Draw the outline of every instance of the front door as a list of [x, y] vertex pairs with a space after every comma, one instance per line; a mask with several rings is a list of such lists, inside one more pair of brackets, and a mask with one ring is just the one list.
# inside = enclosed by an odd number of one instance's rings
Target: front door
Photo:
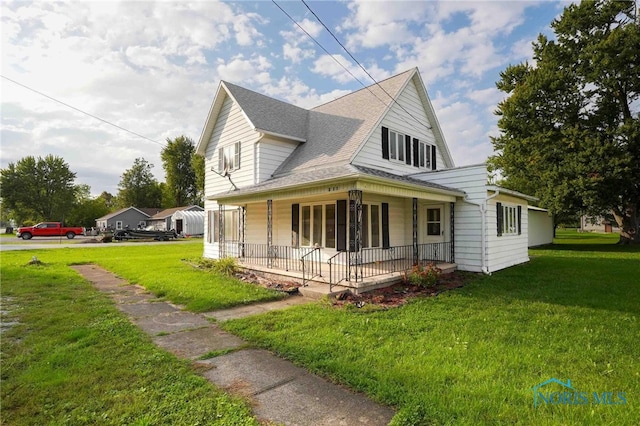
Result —
[[425, 243], [436, 243], [444, 241], [444, 210], [442, 205], [430, 205], [425, 207], [426, 212], [425, 216], [426, 221], [423, 236]]

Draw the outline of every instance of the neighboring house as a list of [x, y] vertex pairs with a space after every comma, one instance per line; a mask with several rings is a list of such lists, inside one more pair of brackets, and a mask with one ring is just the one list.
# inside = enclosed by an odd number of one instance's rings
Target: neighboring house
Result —
[[204, 257], [235, 256], [245, 266], [259, 271], [302, 276], [303, 282], [310, 279], [349, 286], [357, 292], [381, 286], [418, 262], [435, 262], [447, 267], [487, 273], [527, 261], [528, 219], [527, 206], [534, 198], [489, 184], [485, 164], [456, 168], [418, 70], [415, 68], [309, 110], [303, 109], [226, 82], [220, 82], [196, 150], [205, 157], [205, 224]]
[[611, 221], [603, 217], [599, 216], [598, 217], [583, 215], [581, 219], [580, 231], [585, 232], [595, 232], [606, 233], [619, 232], [619, 227], [615, 221]]
[[553, 243], [554, 229], [553, 216], [545, 209], [533, 206], [528, 206], [528, 247], [535, 247]]
[[108, 229], [116, 230], [123, 229], [135, 229], [139, 227], [146, 227], [147, 221], [160, 209], [148, 209], [132, 207], [127, 207], [108, 214], [100, 218], [96, 219], [96, 227], [101, 230]]
[[[152, 226], [156, 230], [160, 230], [165, 231], [173, 229], [172, 222], [173, 215], [177, 212], [182, 211], [201, 211], [205, 210], [201, 207], [196, 205], [186, 206], [172, 208], [161, 210], [152, 215], [150, 219], [147, 222], [148, 226]], [[182, 231], [178, 231], [176, 228], [176, 232], [181, 233]]]

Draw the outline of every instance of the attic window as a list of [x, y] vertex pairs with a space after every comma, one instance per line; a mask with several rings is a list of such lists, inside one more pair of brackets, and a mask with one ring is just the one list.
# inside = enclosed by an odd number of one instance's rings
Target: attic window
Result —
[[382, 158], [391, 161], [429, 170], [436, 170], [436, 147], [418, 139], [382, 126]]
[[218, 171], [223, 174], [226, 172], [230, 172], [236, 170], [240, 168], [240, 148], [241, 142], [236, 142], [234, 144], [219, 148], [218, 153]]

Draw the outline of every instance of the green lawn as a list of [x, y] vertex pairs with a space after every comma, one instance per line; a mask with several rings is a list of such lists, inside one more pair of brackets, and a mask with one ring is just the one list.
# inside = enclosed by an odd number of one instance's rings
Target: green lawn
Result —
[[140, 284], [158, 296], [179, 304], [184, 304], [189, 311], [202, 312], [244, 304], [277, 299], [282, 297], [281, 293], [244, 283], [238, 280], [195, 269], [180, 259], [193, 259], [202, 256], [202, 239], [186, 243], [143, 245], [132, 243], [113, 243], [97, 248], [62, 248], [47, 250], [38, 250], [7, 252], [2, 253], [3, 264], [5, 259], [26, 263], [34, 256], [46, 263], [62, 264], [95, 263], [117, 274], [133, 284]]
[[[263, 347], [269, 348], [312, 370], [398, 408], [394, 424], [637, 424], [640, 417], [640, 291], [640, 247], [615, 246], [616, 236], [559, 232], [556, 245], [530, 251], [532, 262], [487, 276], [474, 276], [467, 287], [386, 311], [366, 312], [314, 304], [224, 323], [224, 327]], [[194, 374], [188, 365], [157, 349], [100, 294], [66, 266], [73, 263], [95, 262], [167, 299], [199, 311], [276, 298], [277, 294], [192, 268], [180, 260], [201, 256], [202, 242], [147, 246], [125, 244], [89, 249], [82, 248], [1, 253], [3, 306], [21, 322], [2, 335], [2, 421], [8, 424], [216, 424], [241, 424], [254, 422], [244, 405], [220, 393]], [[533, 386], [549, 379], [570, 380], [577, 393], [612, 392], [612, 402], [620, 402], [621, 391], [627, 404], [534, 405]], [[45, 267], [25, 267], [33, 255], [46, 263]], [[563, 391], [557, 384], [546, 387], [549, 392]]]
[[[268, 348], [314, 371], [366, 393], [378, 400], [399, 408], [394, 424], [639, 424], [640, 413], [640, 248], [612, 245], [617, 237], [567, 232], [558, 233], [557, 245], [531, 251], [532, 262], [487, 276], [477, 276], [466, 287], [431, 298], [417, 300], [401, 308], [367, 313], [321, 305], [309, 305], [224, 323], [225, 328], [260, 346]], [[551, 378], [570, 381], [576, 392], [585, 392], [590, 399], [588, 404], [568, 405], [550, 404], [534, 407], [534, 386]], [[613, 392], [611, 402], [622, 402], [617, 392], [624, 392], [625, 404], [593, 404], [593, 392]], [[563, 391], [558, 384], [544, 388], [549, 392]]]
[[[72, 261], [100, 258], [106, 264], [127, 263], [128, 258], [120, 248], [109, 249], [44, 251], [1, 253], [2, 300], [1, 397], [2, 404], [1, 425], [24, 425], [258, 425], [244, 401], [231, 397], [213, 386], [200, 376], [188, 362], [182, 361], [153, 345], [150, 339], [115, 308], [110, 298], [99, 292], [66, 265]], [[34, 253], [44, 262], [44, 266], [27, 265]], [[179, 265], [179, 257], [174, 254], [172, 261], [159, 250], [162, 261]], [[146, 269], [157, 269], [152, 259], [146, 259]], [[131, 260], [140, 260], [139, 253], [132, 248]]]

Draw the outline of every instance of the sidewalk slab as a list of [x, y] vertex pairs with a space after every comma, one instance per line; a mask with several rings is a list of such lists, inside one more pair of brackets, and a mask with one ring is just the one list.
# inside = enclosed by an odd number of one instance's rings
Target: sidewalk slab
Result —
[[153, 316], [149, 316], [140, 318], [132, 318], [132, 321], [144, 331], [150, 335], [167, 334], [210, 326], [210, 322], [201, 316], [187, 312], [179, 311], [171, 313], [165, 313]]
[[201, 314], [186, 312], [169, 303], [159, 301], [142, 287], [128, 283], [96, 265], [77, 265], [72, 267], [94, 284], [96, 288], [110, 295], [120, 310], [128, 315], [131, 321], [152, 337], [157, 345], [183, 358], [195, 360], [210, 352], [238, 349], [229, 353], [197, 362], [200, 367], [210, 367], [202, 373], [209, 381], [231, 392], [247, 397], [252, 403], [253, 412], [259, 420], [272, 424], [315, 426], [332, 425], [365, 425], [370, 426], [387, 425], [395, 413], [391, 408], [375, 403], [364, 395], [358, 394], [310, 373], [306, 370], [265, 350], [246, 348], [246, 343], [238, 337], [222, 330], [206, 318], [214, 318], [221, 321], [270, 311], [313, 301], [301, 295], [278, 301]]
[[305, 370], [264, 350], [248, 349], [220, 356], [208, 361], [213, 368], [203, 373], [209, 380], [228, 391], [238, 393], [252, 400], [254, 413], [259, 418], [287, 425], [387, 425], [394, 414], [391, 409], [373, 402], [365, 396], [351, 391], [312, 374]]
[[180, 357], [192, 359], [196, 359], [210, 352], [223, 350], [234, 349], [242, 346], [246, 343], [237, 336], [224, 332], [215, 325], [182, 332], [154, 337], [153, 340], [157, 345], [171, 352]]

